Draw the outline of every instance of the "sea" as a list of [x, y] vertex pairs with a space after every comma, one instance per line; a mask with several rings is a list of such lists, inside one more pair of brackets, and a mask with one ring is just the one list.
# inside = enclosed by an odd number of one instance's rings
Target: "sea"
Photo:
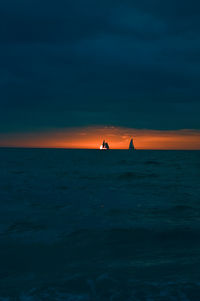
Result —
[[92, 150], [35, 149], [0, 148], [0, 301], [38, 301], [43, 300], [54, 301], [132, 301], [171, 301], [200, 301], [200, 151], [184, 151], [112, 150], [106, 151]]

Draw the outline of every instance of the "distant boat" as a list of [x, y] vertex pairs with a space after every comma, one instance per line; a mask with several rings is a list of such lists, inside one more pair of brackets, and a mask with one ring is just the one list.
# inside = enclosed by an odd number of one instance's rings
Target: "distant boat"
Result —
[[131, 150], [135, 150], [134, 144], [133, 143], [133, 139], [130, 140], [129, 149]]
[[101, 150], [109, 150], [109, 146], [107, 142], [106, 143], [104, 139], [100, 147]]

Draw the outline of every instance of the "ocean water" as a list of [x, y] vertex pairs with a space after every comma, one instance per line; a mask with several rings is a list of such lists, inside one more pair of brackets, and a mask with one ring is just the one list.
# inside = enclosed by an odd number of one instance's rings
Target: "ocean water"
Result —
[[123, 151], [24, 149], [0, 149], [0, 301], [34, 301], [45, 300], [96, 301], [167, 300], [200, 301], [200, 151]]

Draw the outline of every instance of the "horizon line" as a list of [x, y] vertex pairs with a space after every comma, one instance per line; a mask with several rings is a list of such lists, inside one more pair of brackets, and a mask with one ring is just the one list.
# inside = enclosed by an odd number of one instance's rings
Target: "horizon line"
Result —
[[[76, 148], [70, 147], [44, 147], [36, 146], [32, 147], [26, 146], [0, 146], [0, 149], [47, 149], [66, 150], [94, 150], [101, 151], [100, 148], [84, 148], [74, 147]], [[138, 150], [141, 151], [200, 151], [200, 148], [196, 149], [192, 148], [188, 149], [178, 148], [137, 148], [133, 150], [131, 150], [128, 148], [111, 148], [107, 151], [126, 151], [126, 150], [131, 152], [138, 151]]]
[[65, 149], [99, 149], [103, 139], [104, 140], [108, 141], [110, 149], [129, 149], [130, 138], [134, 138], [134, 145], [137, 150], [141, 149], [148, 150], [200, 150], [200, 131], [187, 129], [183, 130], [163, 131], [154, 130], [134, 129], [113, 126], [111, 127], [85, 127], [73, 129], [67, 129], [37, 132], [21, 133], [0, 134], [0, 147], [25, 148], [52, 148], [56, 149], [60, 148]]

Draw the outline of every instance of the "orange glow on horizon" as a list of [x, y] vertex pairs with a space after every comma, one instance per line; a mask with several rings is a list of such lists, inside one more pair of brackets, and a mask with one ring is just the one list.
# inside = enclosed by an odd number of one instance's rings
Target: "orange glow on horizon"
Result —
[[133, 129], [120, 127], [106, 126], [94, 127], [75, 128], [58, 130], [54, 130], [46, 132], [19, 133], [7, 134], [0, 134], [0, 147], [27, 147], [50, 148], [71, 148], [94, 149], [98, 149], [104, 139], [109, 143], [110, 149], [128, 149], [130, 139], [133, 138], [136, 149], [155, 149], [168, 150], [172, 149], [195, 150], [200, 150], [200, 130], [183, 130], [165, 131], [142, 129]]

